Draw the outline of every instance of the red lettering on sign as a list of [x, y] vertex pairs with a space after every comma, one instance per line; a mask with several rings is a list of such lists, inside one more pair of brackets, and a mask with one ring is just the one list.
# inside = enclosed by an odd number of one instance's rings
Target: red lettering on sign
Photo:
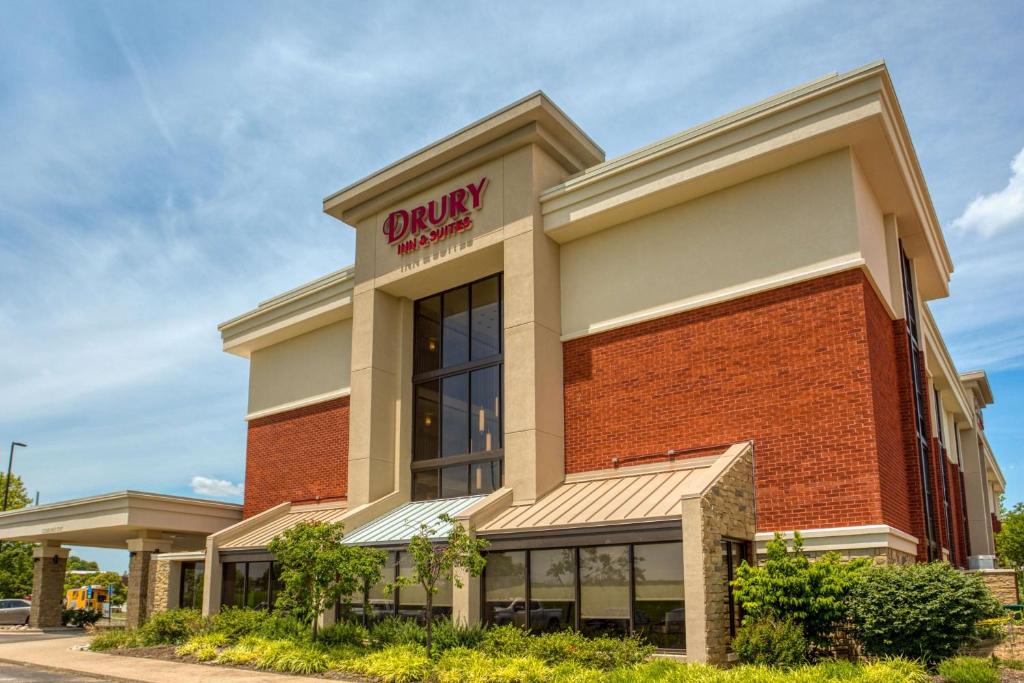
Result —
[[[472, 217], [464, 215], [481, 208], [484, 193], [489, 179], [485, 176], [476, 183], [470, 183], [409, 210], [399, 209], [392, 212], [385, 218], [382, 231], [390, 244], [397, 244], [396, 248], [399, 255], [405, 254], [427, 245], [472, 228]], [[428, 229], [428, 225], [439, 226], [434, 229]], [[466, 207], [469, 199], [470, 206]]]

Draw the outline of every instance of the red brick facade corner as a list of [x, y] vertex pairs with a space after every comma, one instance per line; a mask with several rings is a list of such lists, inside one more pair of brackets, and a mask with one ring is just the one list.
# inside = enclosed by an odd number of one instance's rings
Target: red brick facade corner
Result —
[[349, 432], [349, 397], [337, 399], [250, 421], [248, 427], [244, 509], [244, 517], [248, 518], [280, 503], [344, 498], [347, 494], [347, 479]]

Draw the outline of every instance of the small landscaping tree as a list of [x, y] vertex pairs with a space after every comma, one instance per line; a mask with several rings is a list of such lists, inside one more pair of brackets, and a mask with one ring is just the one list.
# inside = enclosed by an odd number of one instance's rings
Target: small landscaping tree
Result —
[[369, 625], [371, 608], [369, 596], [370, 589], [383, 578], [382, 568], [387, 559], [387, 553], [380, 549], [365, 547], [360, 547], [351, 559], [350, 566], [353, 573], [361, 587], [362, 595], [363, 625]]
[[1019, 574], [1024, 566], [1024, 503], [1017, 503], [1012, 510], [1003, 513], [1001, 521], [1001, 528], [995, 537], [996, 550], [1001, 563], [1005, 566], [1014, 569]]
[[874, 566], [861, 574], [849, 597], [850, 615], [856, 639], [868, 655], [909, 657], [932, 663], [955, 654], [960, 647], [975, 640], [979, 634], [979, 622], [1000, 613], [1001, 608], [978, 575], [962, 572], [943, 562], [923, 564]]
[[311, 625], [313, 641], [318, 637], [318, 617], [342, 598], [362, 589], [368, 558], [377, 558], [383, 564], [383, 557], [366, 548], [343, 545], [344, 523], [303, 522], [292, 527], [273, 539], [268, 546], [280, 567], [280, 577], [283, 587], [275, 608], [290, 613], [302, 622]]
[[803, 541], [799, 534], [794, 535], [792, 552], [779, 533], [767, 545], [767, 559], [756, 568], [744, 562], [739, 568], [733, 585], [737, 599], [745, 611], [744, 624], [763, 622], [791, 622], [800, 627], [809, 643], [821, 648], [828, 648], [832, 638], [847, 616], [846, 599], [856, 580], [856, 576], [871, 562], [865, 558], [844, 563], [837, 553], [827, 553], [813, 562], [802, 552]]
[[439, 589], [439, 581], [450, 576], [454, 586], [460, 589], [463, 585], [455, 569], [465, 570], [471, 576], [480, 576], [486, 563], [481, 553], [488, 545], [487, 541], [475, 537], [463, 525], [447, 515], [441, 515], [437, 518], [441, 523], [451, 525], [447, 538], [441, 543], [433, 542], [439, 532], [436, 527], [424, 523], [410, 541], [407, 550], [413, 561], [412, 575], [397, 577], [395, 581], [387, 586], [387, 592], [391, 593], [398, 587], [418, 584], [425, 590], [425, 622], [427, 655], [431, 655], [432, 643], [433, 598]]

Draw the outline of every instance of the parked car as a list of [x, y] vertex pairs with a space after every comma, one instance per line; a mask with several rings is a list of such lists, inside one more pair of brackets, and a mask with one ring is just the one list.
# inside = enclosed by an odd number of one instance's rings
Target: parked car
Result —
[[[557, 630], [563, 626], [565, 614], [562, 608], [544, 608], [539, 601], [531, 601], [530, 605], [529, 618], [532, 627], [539, 630]], [[513, 600], [507, 605], [493, 608], [492, 620], [495, 625], [514, 624], [521, 626], [526, 626], [526, 605], [525, 600], [518, 598]]]
[[9, 625], [15, 625], [28, 624], [31, 605], [29, 601], [22, 599], [0, 599], [0, 624]]

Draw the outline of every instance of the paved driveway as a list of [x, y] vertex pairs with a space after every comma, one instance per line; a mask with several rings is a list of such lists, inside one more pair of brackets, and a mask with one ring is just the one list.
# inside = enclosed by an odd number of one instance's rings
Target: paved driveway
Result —
[[109, 679], [87, 676], [75, 673], [57, 671], [10, 664], [0, 662], [0, 683], [14, 682], [55, 681], [66, 683], [96, 683], [100, 681], [111, 681]]

